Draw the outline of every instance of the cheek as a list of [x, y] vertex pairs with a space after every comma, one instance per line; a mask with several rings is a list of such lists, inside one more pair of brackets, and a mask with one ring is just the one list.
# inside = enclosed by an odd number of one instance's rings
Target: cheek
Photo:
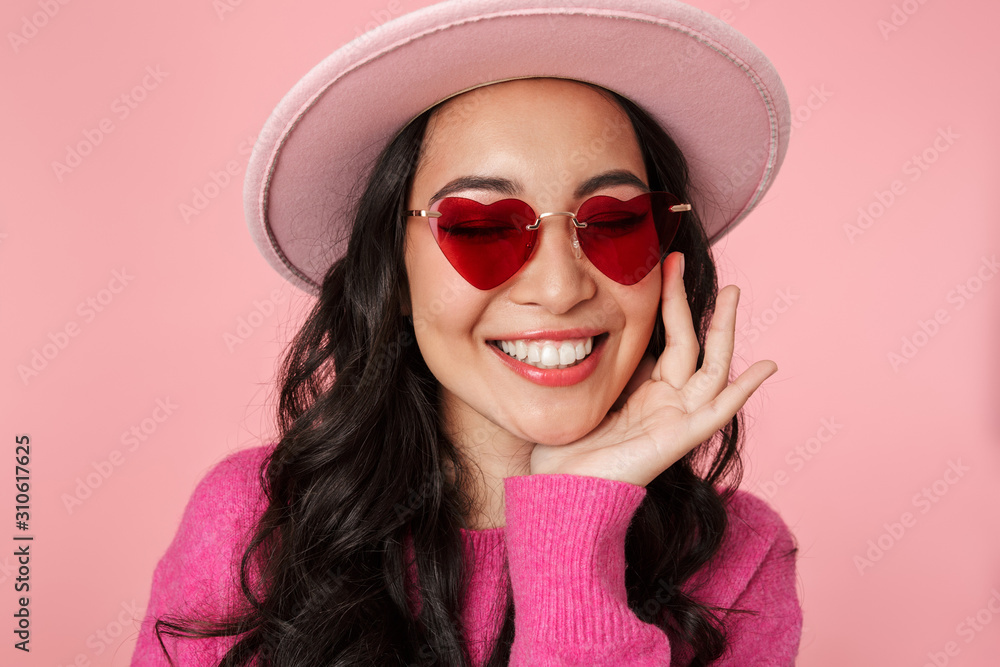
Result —
[[654, 278], [649, 276], [649, 285], [644, 281], [625, 290], [618, 302], [622, 310], [625, 324], [619, 351], [620, 371], [625, 380], [631, 377], [640, 365], [648, 347], [656, 322], [660, 316], [660, 288], [661, 282], [658, 276]]
[[454, 337], [464, 333], [468, 334], [475, 322], [482, 294], [461, 278], [440, 252], [429, 231], [425, 234], [411, 228], [408, 232], [405, 259], [412, 317], [419, 347], [425, 354], [431, 350], [456, 342]]
[[629, 292], [623, 303], [627, 324], [634, 334], [641, 347], [640, 355], [645, 350], [658, 318], [661, 317], [661, 289], [662, 283], [658, 267], [651, 272], [645, 279], [635, 286], [635, 291]]

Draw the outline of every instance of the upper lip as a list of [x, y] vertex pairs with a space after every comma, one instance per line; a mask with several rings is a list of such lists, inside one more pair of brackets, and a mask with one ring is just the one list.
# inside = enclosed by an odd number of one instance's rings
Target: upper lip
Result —
[[490, 338], [487, 340], [562, 340], [584, 338], [601, 335], [605, 331], [595, 328], [576, 328], [572, 329], [552, 330], [537, 330], [500, 335], [495, 337]]

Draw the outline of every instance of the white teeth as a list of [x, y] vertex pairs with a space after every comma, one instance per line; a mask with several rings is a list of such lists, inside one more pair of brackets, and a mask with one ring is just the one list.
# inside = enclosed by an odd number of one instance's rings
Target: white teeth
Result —
[[541, 353], [541, 361], [542, 365], [551, 366], [555, 366], [559, 365], [560, 361], [559, 353], [554, 346], [546, 344], [542, 346]]
[[494, 342], [497, 346], [510, 356], [540, 368], [548, 369], [553, 368], [564, 368], [574, 365], [582, 360], [593, 351], [593, 336], [582, 339], [555, 341], [544, 341], [520, 339], [514, 340], [502, 340]]
[[576, 361], [575, 346], [565, 341], [559, 348], [559, 363], [562, 365], [568, 365], [573, 363]]

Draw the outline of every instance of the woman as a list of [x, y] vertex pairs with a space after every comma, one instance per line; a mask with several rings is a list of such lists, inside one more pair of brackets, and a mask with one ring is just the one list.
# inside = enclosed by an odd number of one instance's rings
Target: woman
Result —
[[[787, 99], [763, 54], [722, 23], [679, 3], [645, 0], [601, 0], [583, 8], [526, 0], [446, 2], [395, 21], [339, 50], [296, 85], [269, 121], [251, 159], [246, 192], [251, 229], [266, 257], [282, 274], [319, 297], [283, 366], [279, 442], [230, 456], [201, 481], [170, 549], [159, 565], [133, 664], [231, 665], [424, 664], [610, 665], [793, 664], [801, 629], [791, 533], [771, 507], [736, 488], [739, 481], [740, 408], [777, 366], [760, 360], [729, 383], [738, 289], [718, 289], [709, 243], [752, 208], [777, 172], [787, 141]], [[513, 34], [538, 48], [512, 52], [500, 65], [489, 53], [508, 49]], [[354, 207], [350, 184], [360, 173], [362, 186]], [[663, 67], [681, 55], [680, 71], [664, 75]], [[673, 95], [655, 92], [667, 76]], [[393, 102], [376, 103], [394, 83]]]

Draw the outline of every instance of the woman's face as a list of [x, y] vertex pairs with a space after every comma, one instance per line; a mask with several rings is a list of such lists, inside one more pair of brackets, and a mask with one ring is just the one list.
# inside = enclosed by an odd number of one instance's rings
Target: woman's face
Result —
[[[470, 438], [480, 443], [507, 433], [519, 440], [548, 444], [570, 443], [594, 429], [609, 411], [637, 367], [647, 345], [660, 308], [661, 274], [656, 267], [635, 285], [623, 286], [600, 273], [584, 254], [578, 258], [573, 247], [573, 227], [569, 216], [555, 216], [543, 219], [533, 254], [514, 276], [491, 290], [478, 290], [459, 275], [436, 244], [426, 217], [408, 217], [405, 258], [416, 338], [422, 356], [442, 387], [444, 427], [460, 442]], [[410, 209], [427, 209], [443, 192], [487, 204], [510, 197], [526, 201], [536, 212], [577, 211], [582, 202], [594, 195], [609, 195], [625, 201], [649, 189], [641, 152], [628, 118], [614, 102], [586, 85], [559, 79], [525, 79], [490, 85], [451, 99], [431, 115], [408, 203]], [[572, 365], [565, 368], [539, 368], [555, 354], [573, 355]], [[515, 356], [500, 349], [506, 343]], [[536, 352], [541, 361], [531, 364]]]

